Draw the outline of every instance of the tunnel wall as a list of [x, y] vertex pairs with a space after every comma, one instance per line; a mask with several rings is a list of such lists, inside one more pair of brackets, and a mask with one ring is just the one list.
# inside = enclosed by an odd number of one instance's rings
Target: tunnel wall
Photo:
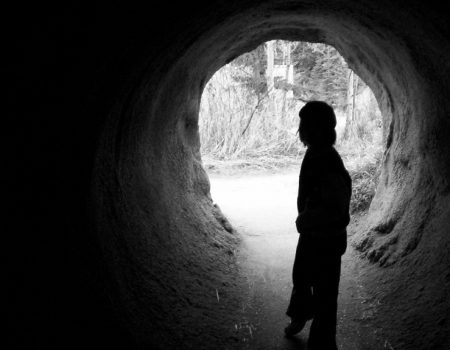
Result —
[[[55, 23], [64, 30], [66, 47], [63, 60], [58, 62], [64, 72], [63, 89], [57, 84], [35, 92], [37, 101], [50, 97], [65, 101], [65, 107], [30, 124], [29, 132], [17, 140], [33, 146], [28, 154], [29, 171], [35, 175], [23, 190], [23, 197], [33, 192], [29, 213], [33, 211], [34, 225], [24, 221], [17, 227], [23, 232], [33, 232], [27, 250], [17, 249], [26, 259], [16, 262], [15, 269], [25, 276], [15, 289], [14, 307], [18, 310], [12, 320], [15, 344], [38, 343], [58, 343], [55, 339], [73, 339], [71, 345], [94, 344], [111, 347], [200, 348], [225, 348], [237, 342], [233, 329], [245, 294], [240, 288], [243, 280], [234, 256], [240, 237], [225, 230], [217, 219], [209, 193], [209, 183], [201, 164], [197, 126], [199, 102], [203, 87], [215, 71], [241, 53], [273, 38], [324, 42], [335, 46], [375, 93], [383, 114], [390, 125], [381, 179], [365, 228], [353, 242], [369, 260], [380, 264], [367, 279], [368, 286], [380, 275], [392, 291], [376, 295], [384, 302], [377, 320], [395, 325], [387, 334], [395, 348], [445, 348], [449, 323], [449, 195], [450, 161], [449, 157], [450, 65], [446, 58], [450, 48], [447, 7], [413, 0], [406, 5], [400, 1], [322, 1], [293, 1], [191, 2], [181, 7], [156, 5], [149, 9], [124, 5], [99, 6], [90, 10], [73, 4]], [[45, 25], [33, 37], [23, 41], [36, 50], [49, 47]], [[45, 78], [48, 61], [39, 58], [31, 75], [37, 82]], [[390, 318], [388, 311], [392, 306], [409, 320]], [[405, 288], [417, 288], [417, 299], [411, 300]], [[58, 330], [56, 338], [44, 330], [51, 326]], [[17, 83], [16, 94], [20, 97], [23, 87]], [[66, 327], [54, 320], [69, 320]], [[414, 338], [404, 337], [413, 329]], [[26, 328], [29, 337], [20, 337]], [[18, 77], [26, 82], [27, 73]], [[40, 264], [28, 269], [38, 259]]]

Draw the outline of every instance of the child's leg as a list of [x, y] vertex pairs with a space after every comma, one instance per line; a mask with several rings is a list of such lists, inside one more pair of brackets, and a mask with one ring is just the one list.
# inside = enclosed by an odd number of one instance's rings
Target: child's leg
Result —
[[333, 350], [337, 349], [336, 343], [337, 301], [340, 277], [341, 255], [324, 256], [320, 259], [317, 259], [317, 264], [314, 272], [313, 281], [314, 317], [311, 327], [308, 343], [312, 349]]
[[311, 319], [313, 314], [313, 308], [311, 276], [311, 263], [310, 250], [307, 243], [306, 243], [299, 238], [293, 270], [293, 282], [294, 286], [292, 292], [290, 302], [286, 314], [294, 320], [299, 320], [299, 321]]

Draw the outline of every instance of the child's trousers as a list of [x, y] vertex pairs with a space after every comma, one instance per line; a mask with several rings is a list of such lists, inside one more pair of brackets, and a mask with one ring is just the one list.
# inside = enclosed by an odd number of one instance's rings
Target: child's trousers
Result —
[[308, 346], [312, 349], [331, 350], [336, 350], [336, 327], [337, 301], [340, 277], [341, 261], [341, 256], [346, 250], [346, 237], [329, 240], [324, 238], [316, 239], [306, 236], [301, 236], [297, 247], [293, 270], [293, 288], [290, 303], [286, 312], [289, 317], [298, 320], [312, 320], [308, 342]]

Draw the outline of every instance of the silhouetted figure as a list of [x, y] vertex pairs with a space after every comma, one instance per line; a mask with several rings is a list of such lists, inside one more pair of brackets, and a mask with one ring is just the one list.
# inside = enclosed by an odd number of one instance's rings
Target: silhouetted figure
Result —
[[293, 269], [293, 288], [290, 303], [286, 313], [292, 320], [285, 330], [287, 337], [301, 332], [307, 320], [312, 320], [308, 342], [308, 348], [321, 350], [336, 349], [336, 321], [338, 289], [340, 277], [341, 257], [346, 250], [347, 240], [346, 227], [350, 221], [349, 208], [351, 193], [351, 179], [338, 153], [333, 146], [336, 139], [336, 118], [332, 107], [322, 101], [308, 102], [299, 112], [300, 120], [299, 132], [300, 138], [307, 148], [301, 167], [297, 205], [298, 215], [296, 222], [297, 230], [300, 234]]

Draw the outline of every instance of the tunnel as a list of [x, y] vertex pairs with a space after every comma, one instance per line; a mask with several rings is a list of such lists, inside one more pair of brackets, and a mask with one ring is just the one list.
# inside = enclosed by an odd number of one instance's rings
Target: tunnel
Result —
[[[430, 1], [279, 0], [160, 3], [139, 7], [133, 5], [71, 6], [55, 20], [64, 33], [64, 58], [56, 64], [64, 73], [65, 85], [47, 87], [36, 92], [38, 99], [54, 90], [66, 104], [56, 115], [29, 122], [25, 144], [32, 146], [27, 156], [36, 176], [22, 191], [33, 191], [34, 223], [21, 223], [18, 227], [31, 237], [28, 252], [16, 269], [40, 262], [16, 288], [15, 308], [24, 311], [14, 317], [14, 343], [91, 344], [115, 348], [194, 349], [237, 349], [241, 347], [233, 328], [243, 298], [242, 279], [234, 253], [240, 242], [239, 233], [230, 229], [219, 209], [212, 204], [208, 177], [202, 166], [198, 128], [199, 105], [203, 88], [215, 72], [231, 60], [266, 41], [276, 39], [326, 43], [336, 48], [354, 71], [372, 88], [384, 117], [385, 148], [380, 179], [367, 219], [352, 243], [373, 268], [365, 280], [376, 294], [378, 282], [389, 286], [389, 293], [377, 296], [383, 301], [377, 321], [386, 325], [386, 336], [395, 349], [442, 349], [450, 347], [450, 64], [449, 5]], [[38, 81], [44, 74], [48, 42], [37, 35], [28, 48], [45, 50], [29, 73]], [[388, 312], [394, 308], [397, 316], [393, 319]]]

